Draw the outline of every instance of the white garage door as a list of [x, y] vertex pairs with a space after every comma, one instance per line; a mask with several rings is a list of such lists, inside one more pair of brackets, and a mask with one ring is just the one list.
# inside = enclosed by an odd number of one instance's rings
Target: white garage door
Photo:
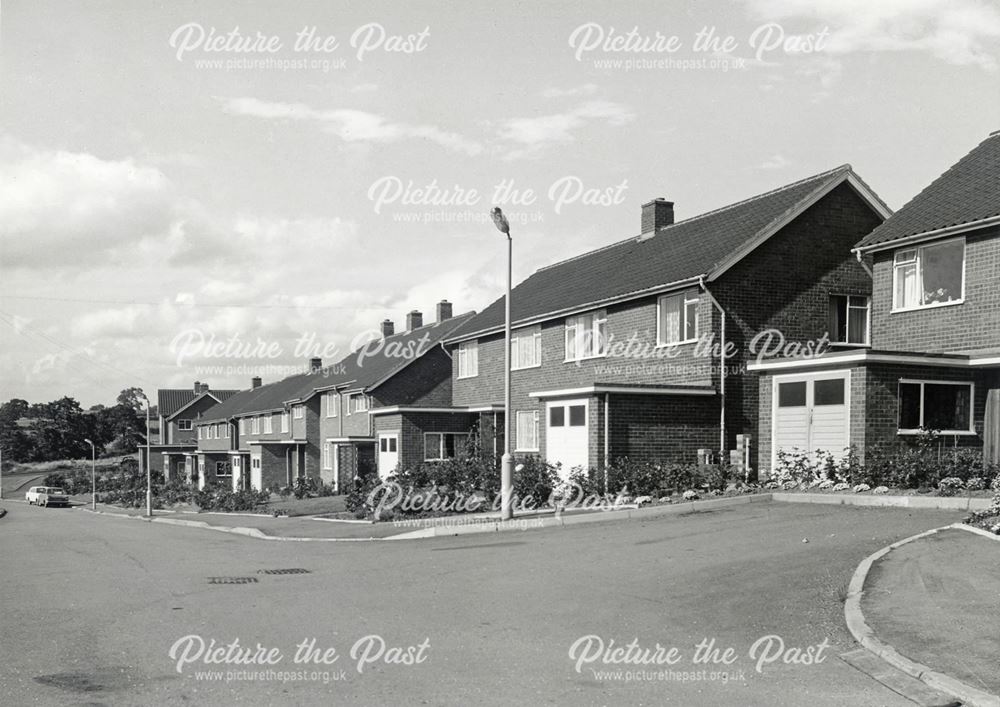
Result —
[[801, 376], [784, 376], [774, 379], [774, 404], [772, 465], [776, 462], [778, 451], [792, 452], [793, 450], [813, 452], [821, 451], [841, 458], [846, 454], [849, 443], [849, 372], [835, 373], [828, 372]]
[[546, 460], [551, 464], [561, 464], [560, 475], [565, 479], [575, 467], [588, 468], [588, 446], [589, 412], [587, 399], [548, 401], [546, 408]]

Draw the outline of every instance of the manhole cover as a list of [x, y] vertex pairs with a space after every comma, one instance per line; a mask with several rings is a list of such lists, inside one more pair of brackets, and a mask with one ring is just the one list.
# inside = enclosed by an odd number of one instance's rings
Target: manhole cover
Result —
[[208, 577], [208, 584], [242, 584], [257, 583], [258, 581], [256, 577]]
[[309, 570], [301, 568], [287, 568], [285, 569], [267, 569], [259, 570], [257, 574], [278, 575], [310, 574]]

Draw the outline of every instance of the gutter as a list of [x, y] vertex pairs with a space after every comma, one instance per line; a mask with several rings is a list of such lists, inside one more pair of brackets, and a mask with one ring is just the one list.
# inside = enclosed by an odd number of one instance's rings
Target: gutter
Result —
[[859, 249], [853, 249], [854, 254], [855, 253], [857, 261], [862, 267], [866, 272], [870, 278], [874, 279], [874, 275], [873, 271], [864, 260], [862, 251]]
[[974, 221], [940, 228], [933, 230], [901, 237], [892, 240], [852, 249], [853, 251], [872, 252], [896, 248], [900, 246], [952, 235], [956, 235], [970, 231], [988, 227], [994, 225], [1000, 225], [1000, 216], [992, 216]]
[[708, 289], [702, 276], [700, 286], [705, 292], [713, 305], [719, 313], [721, 318], [720, 345], [720, 441], [719, 449], [720, 453], [720, 464], [724, 461], [721, 457], [726, 448], [726, 395], [725, 391], [726, 375], [726, 313], [714, 296]]

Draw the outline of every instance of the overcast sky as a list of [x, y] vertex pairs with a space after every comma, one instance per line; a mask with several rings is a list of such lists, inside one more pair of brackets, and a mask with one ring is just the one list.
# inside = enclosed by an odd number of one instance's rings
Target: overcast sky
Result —
[[[672, 200], [679, 220], [848, 162], [895, 209], [1000, 125], [1000, 8], [991, 0], [768, 0], [624, 3], [474, 3], [282, 2], [263, 9], [236, 2], [71, 2], [5, 0], [0, 18], [2, 62], [0, 164], [0, 397], [43, 401], [70, 394], [86, 406], [111, 402], [122, 387], [185, 387], [197, 378], [216, 387], [245, 387], [256, 372], [269, 381], [303, 365], [315, 342], [330, 361], [387, 316], [402, 328], [405, 311], [420, 309], [430, 321], [435, 302], [447, 297], [459, 312], [482, 308], [502, 292], [504, 242], [485, 217], [496, 200], [514, 217], [515, 281], [552, 262], [638, 233], [641, 203], [658, 196]], [[713, 27], [718, 44], [694, 47], [699, 31]], [[493, 193], [504, 182], [514, 191]]]

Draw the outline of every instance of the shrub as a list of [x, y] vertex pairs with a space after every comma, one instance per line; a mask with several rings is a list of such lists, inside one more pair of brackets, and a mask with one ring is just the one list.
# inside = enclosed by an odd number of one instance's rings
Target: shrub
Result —
[[222, 511], [227, 512], [252, 511], [267, 503], [270, 497], [269, 492], [249, 489], [234, 491], [222, 485], [214, 484], [194, 494], [194, 500], [200, 509], [208, 511]]
[[961, 478], [953, 477], [948, 477], [941, 480], [938, 485], [938, 492], [940, 496], [953, 496], [959, 493], [964, 487], [964, 483]]

